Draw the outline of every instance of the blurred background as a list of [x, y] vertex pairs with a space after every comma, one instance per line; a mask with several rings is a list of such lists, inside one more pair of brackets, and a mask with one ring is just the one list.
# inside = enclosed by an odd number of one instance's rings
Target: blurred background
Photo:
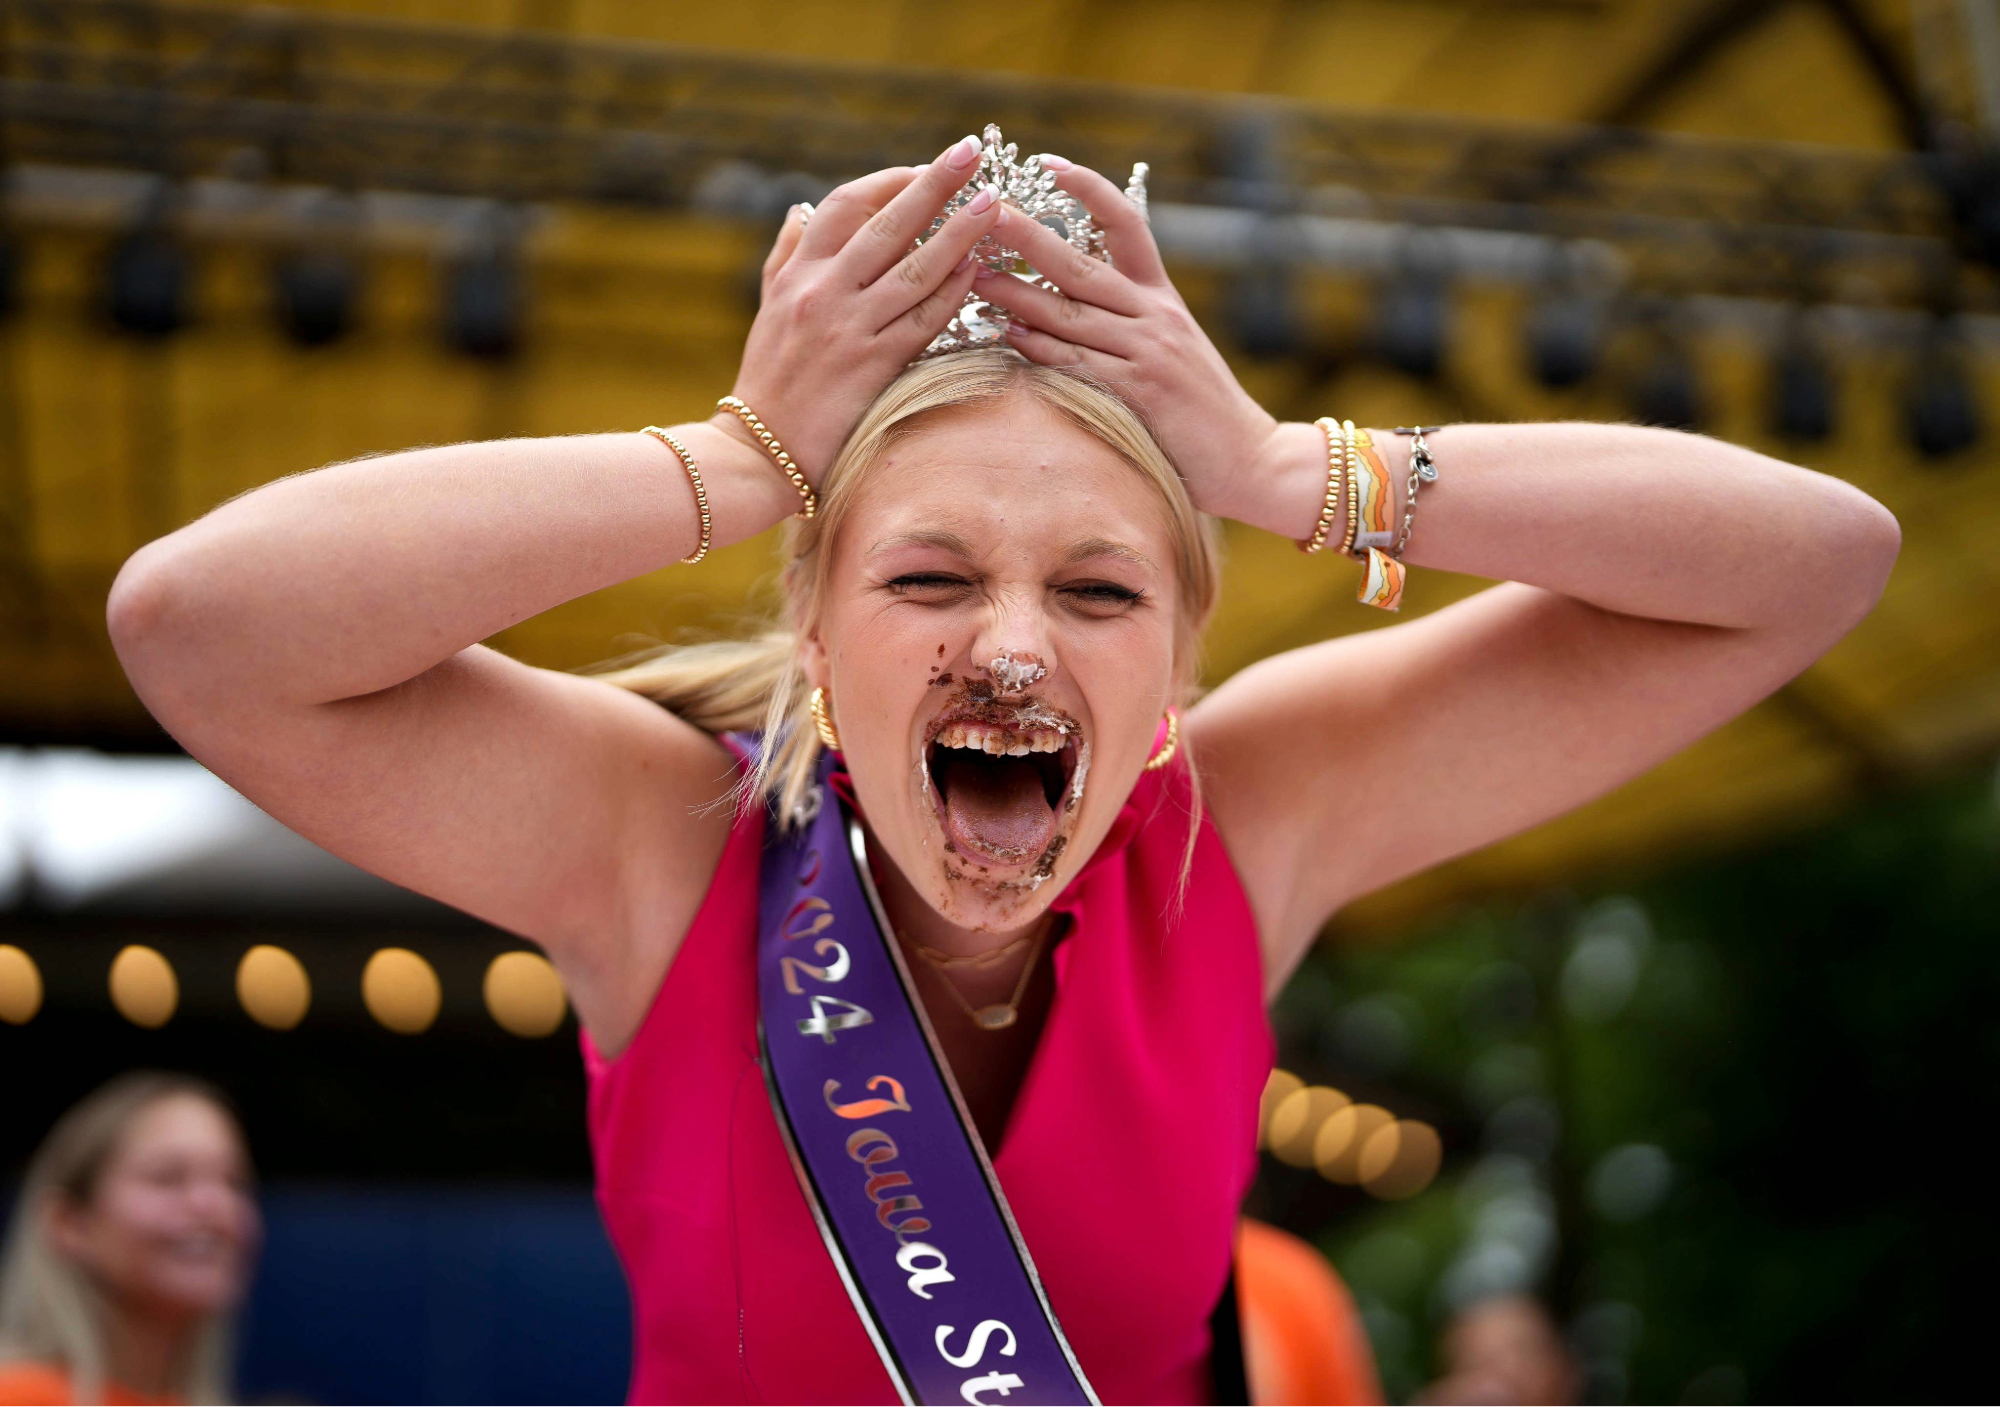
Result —
[[[1526, 1293], [1543, 1304], [1585, 1401], [1960, 1399], [1992, 1390], [1978, 1363], [2000, 1243], [1976, 1141], [1995, 1115], [1994, 942], [2000, 938], [2000, 299], [2000, 7], [1991, 0], [1030, 0], [1007, 5], [747, 0], [725, 7], [572, 0], [334, 0], [293, 6], [0, 0], [0, 1181], [15, 1176], [58, 1112], [116, 1071], [157, 1066], [205, 1073], [238, 1099], [259, 1164], [271, 1234], [247, 1320], [241, 1386], [250, 1401], [616, 1400], [627, 1370], [624, 1292], [590, 1202], [576, 1033], [550, 969], [511, 938], [364, 876], [280, 829], [174, 749], [124, 684], [102, 626], [107, 586], [129, 552], [249, 487], [332, 460], [423, 443], [629, 428], [702, 416], [733, 376], [763, 253], [785, 208], [869, 168], [920, 160], [982, 126], [1117, 174], [1151, 162], [1154, 227], [1176, 279], [1251, 391], [1283, 418], [1339, 413], [1366, 424], [1577, 417], [1697, 428], [1850, 479], [1898, 514], [1906, 545], [1881, 607], [1836, 651], [1738, 722], [1593, 807], [1353, 905], [1283, 997], [1255, 1212], [1319, 1245], [1349, 1283], [1395, 1401], [1451, 1373], [1451, 1328], [1495, 1297]], [[492, 643], [556, 669], [741, 623], [770, 599], [772, 544], [760, 539], [553, 610]], [[1225, 605], [1207, 640], [1212, 681], [1272, 651], [1387, 621], [1353, 604], [1354, 572], [1232, 523]], [[1434, 609], [1482, 583], [1416, 572], [1405, 613]]]

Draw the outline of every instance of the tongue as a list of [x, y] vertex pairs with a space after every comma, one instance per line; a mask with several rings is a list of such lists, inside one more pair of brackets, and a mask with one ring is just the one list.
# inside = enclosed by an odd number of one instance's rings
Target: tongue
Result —
[[945, 791], [945, 816], [947, 833], [961, 848], [983, 853], [1006, 863], [1024, 863], [1040, 855], [1052, 840], [1060, 819], [1045, 797], [1038, 768], [1022, 759], [984, 757], [953, 762]]

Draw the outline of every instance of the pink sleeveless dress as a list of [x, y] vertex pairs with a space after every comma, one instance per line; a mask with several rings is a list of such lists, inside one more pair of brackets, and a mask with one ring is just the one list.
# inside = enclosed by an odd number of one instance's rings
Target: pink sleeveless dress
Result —
[[[1218, 835], [1204, 816], [1184, 904], [1174, 905], [1190, 815], [1187, 771], [1177, 765], [1143, 776], [1097, 853], [1053, 904], [1072, 919], [1052, 952], [1057, 994], [993, 1163], [1058, 1318], [1104, 1403], [1209, 1403], [1209, 1317], [1225, 1284], [1239, 1206], [1254, 1174], [1257, 1103], [1274, 1057], [1252, 911]], [[584, 1037], [598, 1203], [630, 1285], [634, 1317], [633, 1403], [894, 1403], [898, 1400], [815, 1229], [778, 1134], [756, 1055], [754, 949], [763, 815], [754, 811], [737, 821], [702, 906], [634, 1041], [617, 1059], [603, 1060]]]

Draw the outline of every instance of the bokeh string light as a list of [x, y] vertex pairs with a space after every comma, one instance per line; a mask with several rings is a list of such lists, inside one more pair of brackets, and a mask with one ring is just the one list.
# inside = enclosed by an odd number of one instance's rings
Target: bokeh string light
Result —
[[426, 1031], [436, 1019], [442, 1004], [442, 987], [434, 969], [423, 957], [407, 949], [391, 947], [376, 951], [365, 966], [362, 981], [363, 998], [369, 1012], [384, 1027], [399, 1034], [414, 1035]]
[[158, 1029], [170, 1021], [179, 1004], [179, 983], [173, 967], [160, 952], [144, 945], [133, 944], [125, 947], [116, 955], [110, 967], [108, 983], [111, 998], [116, 1009], [131, 1023], [147, 1029]]
[[488, 967], [483, 984], [483, 996], [490, 1015], [504, 1030], [524, 1038], [541, 1038], [553, 1033], [560, 1025], [567, 1011], [566, 993], [552, 964], [538, 953], [516, 951], [499, 954]]
[[1316, 1169], [1328, 1182], [1357, 1186], [1383, 1200], [1398, 1200], [1416, 1195], [1432, 1183], [1442, 1163], [1442, 1142], [1434, 1127], [1419, 1120], [1400, 1119], [1382, 1106], [1356, 1103], [1345, 1093], [1327, 1086], [1308, 1085], [1294, 1073], [1275, 1068], [1268, 1078], [1260, 1106], [1259, 1145], [1290, 1166]]
[[[506, 1032], [525, 1039], [543, 1039], [561, 1028], [569, 1010], [567, 991], [553, 965], [538, 952], [518, 950], [501, 953], [486, 966], [481, 995], [490, 1017]], [[411, 950], [395, 947], [377, 950], [365, 965], [361, 983], [364, 1006], [385, 1029], [401, 1034], [422, 1034], [434, 1025], [442, 1007], [443, 986], [432, 963]], [[290, 1031], [302, 1023], [312, 1007], [313, 984], [304, 963], [286, 948], [260, 943], [246, 950], [235, 968], [234, 992], [245, 1013], [259, 1025], [274, 1031]], [[180, 981], [170, 960], [152, 947], [135, 944], [121, 948], [110, 965], [106, 986], [115, 1009], [127, 1020], [145, 1029], [161, 1029], [180, 1007]], [[20, 1026], [34, 1019], [44, 1007], [46, 992], [40, 968], [29, 953], [13, 944], [0, 944], [0, 1022]]]
[[311, 1000], [311, 984], [305, 968], [297, 958], [283, 948], [260, 944], [249, 949], [239, 963], [235, 979], [238, 998], [247, 1013], [260, 1025], [272, 1030], [287, 1031], [297, 1026], [307, 1013]]
[[44, 991], [39, 969], [26, 952], [12, 945], [0, 944], [0, 1021], [20, 1025], [32, 1020], [41, 1007]]

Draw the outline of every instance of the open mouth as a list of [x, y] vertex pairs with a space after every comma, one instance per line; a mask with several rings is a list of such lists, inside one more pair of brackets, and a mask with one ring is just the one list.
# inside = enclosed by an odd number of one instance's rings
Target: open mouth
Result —
[[948, 843], [959, 852], [1008, 867], [1048, 859], [1065, 815], [1074, 807], [1081, 791], [1080, 768], [1084, 754], [1077, 725], [1048, 709], [1033, 705], [1017, 708], [987, 704], [976, 719], [949, 715], [933, 723], [924, 758], [936, 807]]

